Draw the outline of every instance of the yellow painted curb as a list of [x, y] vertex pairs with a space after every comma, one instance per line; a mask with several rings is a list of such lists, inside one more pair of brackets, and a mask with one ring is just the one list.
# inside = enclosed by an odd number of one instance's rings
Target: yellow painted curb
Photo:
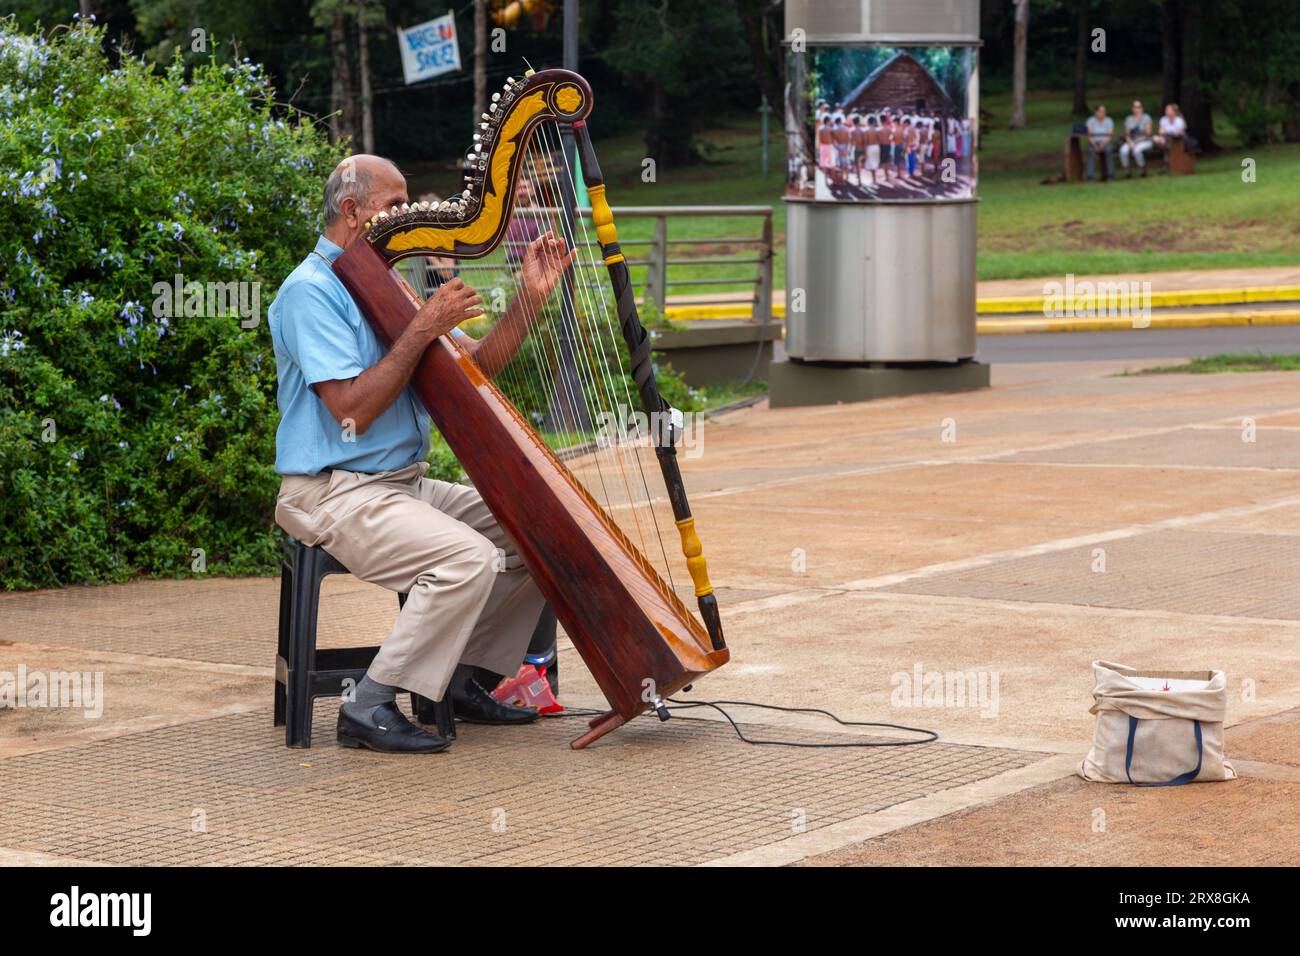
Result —
[[[1300, 286], [1278, 286], [1235, 289], [1210, 289], [1152, 292], [1150, 304], [1152, 308], [1166, 308], [1198, 306], [1300, 301]], [[753, 307], [747, 301], [709, 305], [666, 306], [665, 313], [667, 318], [677, 321], [687, 321], [735, 319], [750, 319]], [[1046, 296], [1032, 296], [980, 298], [977, 302], [977, 315], [996, 315], [1043, 314]], [[785, 317], [785, 304], [773, 303], [773, 318]]]
[[[669, 306], [665, 307], [665, 317], [674, 321], [720, 320], [725, 319], [750, 319], [752, 315], [752, 304], [745, 302], [711, 305]], [[781, 303], [773, 303], [773, 318], [785, 318], [785, 306]]]
[[1052, 318], [1022, 319], [982, 319], [977, 321], [977, 332], [981, 335], [1097, 331], [1141, 331], [1145, 329], [1160, 329], [1241, 326], [1292, 325], [1300, 324], [1300, 309], [1291, 310], [1169, 313], [1151, 316], [1147, 325], [1134, 324], [1146, 321], [1141, 317]]
[[[1151, 308], [1160, 308], [1290, 301], [1300, 301], [1300, 286], [1278, 286], [1231, 289], [1206, 289], [1151, 292]], [[1043, 313], [1046, 295], [993, 297], [978, 299], [977, 314]], [[1114, 280], [1123, 283], [1128, 288], [1127, 280]], [[1076, 284], [1086, 280], [1076, 279]]]

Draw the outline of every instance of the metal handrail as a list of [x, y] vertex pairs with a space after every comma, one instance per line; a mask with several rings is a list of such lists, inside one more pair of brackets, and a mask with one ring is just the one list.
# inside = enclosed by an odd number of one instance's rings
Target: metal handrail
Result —
[[[772, 207], [759, 205], [699, 205], [694, 206], [632, 206], [612, 207], [615, 221], [635, 218], [655, 220], [652, 237], [648, 239], [620, 239], [620, 246], [648, 247], [644, 258], [627, 258], [628, 265], [647, 267], [639, 297], [640, 302], [652, 304], [662, 315], [667, 304], [668, 286], [712, 286], [744, 284], [750, 280], [748, 275], [685, 279], [669, 278], [670, 266], [688, 264], [710, 268], [754, 265], [752, 311], [752, 320], [758, 322], [772, 321], [773, 253]], [[668, 233], [668, 221], [675, 218], [738, 218], [743, 217], [762, 218], [759, 235], [670, 239]], [[746, 246], [741, 256], [706, 256], [671, 255], [669, 246], [718, 245]], [[461, 270], [500, 269], [500, 264], [461, 260], [456, 267]], [[696, 296], [682, 296], [678, 299], [696, 304], [720, 301], [717, 297], [703, 293]], [[561, 215], [558, 207], [533, 206], [528, 208], [547, 218]], [[577, 238], [574, 244], [585, 247], [599, 246], [594, 239]], [[576, 209], [578, 216], [590, 220], [591, 210], [588, 206]]]

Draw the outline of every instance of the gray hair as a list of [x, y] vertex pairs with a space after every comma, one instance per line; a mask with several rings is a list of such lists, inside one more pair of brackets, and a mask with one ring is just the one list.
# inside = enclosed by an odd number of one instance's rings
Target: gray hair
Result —
[[[364, 162], [357, 162], [357, 158], [368, 158], [354, 156], [342, 161], [328, 176], [324, 186], [322, 215], [325, 228], [332, 225], [341, 213], [341, 204], [344, 199], [351, 197], [360, 205], [365, 205], [371, 191], [373, 177], [367, 168], [369, 164]], [[396, 165], [385, 159], [396, 170]]]
[[325, 228], [331, 226], [341, 213], [341, 204], [344, 198], [350, 197], [363, 205], [369, 192], [371, 183], [369, 174], [352, 159], [348, 159], [338, 165], [328, 176], [324, 186], [323, 205], [323, 221]]

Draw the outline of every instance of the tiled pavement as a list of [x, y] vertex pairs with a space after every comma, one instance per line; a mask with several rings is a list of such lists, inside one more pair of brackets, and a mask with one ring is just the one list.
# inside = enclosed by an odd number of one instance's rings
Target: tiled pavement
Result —
[[[582, 727], [581, 720], [552, 718], [526, 728], [462, 727], [453, 751], [432, 758], [414, 759], [339, 750], [331, 741], [335, 703], [319, 704], [312, 749], [288, 751], [266, 712], [225, 716], [0, 761], [0, 792], [14, 796], [0, 815], [0, 846], [119, 864], [537, 864], [692, 864], [785, 838], [801, 827], [817, 828], [1031, 763], [1037, 755], [1006, 750], [947, 746], [835, 750], [747, 748], [716, 721], [642, 719], [621, 731], [615, 742], [579, 753], [566, 746]], [[784, 736], [810, 744], [844, 738], [795, 732]]]
[[[1281, 374], [1115, 377], [1118, 365], [996, 368], [993, 390], [813, 409], [749, 410], [712, 422], [704, 456], [685, 464], [702, 535], [722, 600], [734, 662], [697, 684], [694, 697], [826, 707], [849, 719], [935, 727], [944, 742], [915, 748], [841, 749], [746, 747], [718, 720], [638, 720], [580, 753], [568, 750], [578, 719], [552, 719], [526, 729], [466, 728], [449, 754], [415, 760], [338, 750], [330, 741], [333, 702], [319, 702], [313, 749], [286, 751], [269, 715], [276, 581], [162, 581], [0, 596], [0, 668], [102, 670], [107, 688], [103, 717], [89, 721], [70, 711], [0, 711], [0, 859], [124, 863], [709, 863], [1151, 863], [1300, 862], [1300, 839], [1288, 824], [1300, 809], [1300, 558], [1300, 377]], [[1088, 742], [1089, 662], [1097, 657], [1172, 668], [1221, 667], [1229, 672], [1228, 751], [1243, 773], [1235, 783], [1153, 791], [1085, 784], [1068, 773]], [[322, 644], [372, 643], [383, 637], [395, 609], [391, 595], [341, 576], [328, 581], [322, 607]], [[896, 679], [917, 667], [998, 673], [1000, 707], [915, 710], [894, 694]], [[756, 734], [828, 743], [857, 739], [822, 720], [744, 711]], [[598, 706], [596, 690], [571, 648], [562, 648], [563, 699], [571, 706]]]

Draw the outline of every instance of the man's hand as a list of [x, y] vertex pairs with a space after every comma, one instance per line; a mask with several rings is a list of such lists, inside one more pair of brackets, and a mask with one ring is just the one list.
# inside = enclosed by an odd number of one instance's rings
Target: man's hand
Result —
[[547, 300], [572, 261], [572, 250], [568, 250], [564, 241], [555, 237], [554, 233], [548, 231], [529, 244], [523, 258], [521, 270], [521, 284], [530, 301], [528, 306], [537, 311]]
[[482, 297], [458, 278], [454, 278], [435, 291], [422, 305], [403, 333], [378, 363], [353, 379], [321, 381], [312, 387], [340, 424], [354, 428], [357, 435], [364, 434], [378, 417], [386, 411], [409, 381], [412, 373], [428, 346], [434, 339], [449, 332], [461, 322], [482, 314]]
[[457, 277], [444, 284], [428, 297], [410, 323], [404, 335], [410, 334], [426, 344], [436, 338], [449, 332], [463, 321], [483, 314], [481, 295]]

